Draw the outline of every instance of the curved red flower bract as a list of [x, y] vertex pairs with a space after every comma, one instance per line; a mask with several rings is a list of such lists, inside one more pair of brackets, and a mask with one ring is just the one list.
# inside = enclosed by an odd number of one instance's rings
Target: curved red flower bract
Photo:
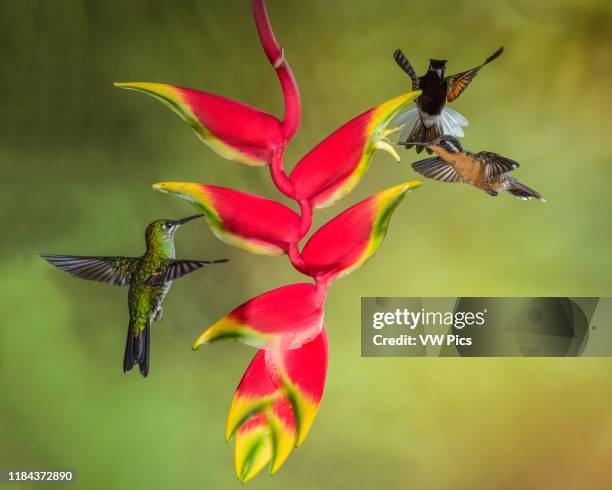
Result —
[[236, 434], [234, 448], [234, 457], [236, 474], [239, 480], [243, 483], [247, 482], [263, 469], [271, 460], [273, 452], [273, 438], [272, 431], [267, 416], [263, 413], [258, 413], [253, 416], [239, 428]]
[[287, 253], [290, 244], [299, 239], [300, 225], [300, 217], [289, 208], [273, 200], [223, 187], [185, 182], [164, 182], [153, 185], [154, 189], [175, 195], [190, 202], [204, 214], [211, 229], [218, 238], [229, 244], [250, 252], [265, 255], [278, 255]]
[[256, 475], [266, 464], [270, 463], [270, 474], [276, 473], [294, 447], [298, 447], [307, 435], [315, 418], [323, 392], [327, 370], [328, 349], [326, 332], [324, 328], [316, 338], [299, 348], [285, 351], [258, 351], [245, 373], [235, 393], [228, 415], [225, 438], [229, 441], [235, 435], [235, 456], [236, 472], [239, 479], [244, 482]]
[[184, 101], [192, 110], [202, 125], [214, 134], [233, 146], [251, 149], [255, 152], [262, 152], [260, 161], [267, 161], [271, 156], [272, 149], [281, 145], [282, 141], [280, 130], [280, 122], [273, 116], [254, 107], [217, 95], [186, 88], [177, 87]]
[[269, 291], [246, 302], [208, 328], [193, 344], [194, 349], [216, 341], [230, 338], [255, 347], [276, 350], [296, 349], [320, 334], [323, 318], [323, 299], [315, 285], [308, 283], [299, 283], [285, 286]]
[[412, 181], [388, 189], [362, 201], [345, 211], [328, 223], [320, 228], [310, 239], [305, 246], [301, 254], [306, 272], [313, 277], [324, 276], [336, 277], [341, 274], [346, 274], [357, 268], [371, 257], [378, 249], [386, 233], [393, 212], [407, 192], [421, 185], [419, 181]]
[[115, 83], [117, 87], [141, 92], [152, 96], [173, 110], [194, 130], [201, 140], [224, 158], [248, 165], [265, 165], [269, 163], [275, 149], [286, 146], [286, 142], [279, 120], [273, 116], [256, 108], [219, 95], [173, 85], [147, 82]]
[[279, 351], [268, 351], [266, 359], [268, 366], [274, 366], [284, 386], [287, 398], [291, 401], [293, 407], [297, 429], [296, 447], [301, 445], [311, 428], [323, 394], [328, 364], [328, 342], [327, 333], [324, 326], [319, 335], [312, 341], [295, 350]]
[[395, 98], [379, 105], [348, 122], [326, 138], [300, 160], [289, 177], [293, 184], [296, 201], [307, 201], [314, 207], [321, 208], [335, 203], [354, 188], [366, 172], [376, 149], [383, 149], [389, 152], [399, 161], [399, 157], [393, 148], [386, 140], [386, 135], [393, 130], [384, 130], [398, 112], [415, 98], [421, 92], [415, 91]]

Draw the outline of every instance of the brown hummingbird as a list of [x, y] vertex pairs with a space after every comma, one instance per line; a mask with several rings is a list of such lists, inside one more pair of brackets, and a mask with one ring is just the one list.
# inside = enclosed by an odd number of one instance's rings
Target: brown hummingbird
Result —
[[[412, 90], [421, 90], [422, 94], [416, 99], [417, 108], [405, 111], [395, 118], [395, 123], [405, 126], [399, 136], [401, 141], [412, 141], [429, 142], [445, 134], [460, 137], [465, 136], [461, 126], [467, 126], [468, 122], [462, 115], [446, 106], [446, 102], [452, 102], [458, 98], [482, 68], [500, 56], [504, 50], [502, 46], [490, 56], [481, 64], [468, 70], [449, 76], [445, 75], [447, 60], [431, 59], [428, 70], [424, 75], [419, 77], [406, 57], [399, 48], [394, 53], [395, 62], [410, 76], [412, 83]], [[422, 151], [422, 147], [416, 147], [417, 154]], [[406, 149], [410, 149], [413, 145], [407, 144]], [[432, 152], [427, 148], [428, 153]]]
[[447, 135], [438, 138], [432, 142], [418, 142], [410, 141], [399, 143], [419, 146], [428, 148], [438, 155], [418, 161], [411, 165], [414, 170], [425, 177], [444, 182], [463, 182], [483, 190], [493, 197], [502, 192], [507, 191], [522, 200], [537, 199], [545, 203], [545, 198], [536, 191], [523, 184], [508, 173], [520, 167], [517, 162], [496, 153], [485, 151], [474, 153], [464, 150], [459, 142], [455, 137]]

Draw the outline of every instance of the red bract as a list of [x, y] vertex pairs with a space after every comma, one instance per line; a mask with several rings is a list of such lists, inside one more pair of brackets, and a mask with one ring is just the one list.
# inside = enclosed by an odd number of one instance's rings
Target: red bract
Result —
[[117, 84], [124, 88], [142, 91], [159, 99], [180, 115], [213, 150], [230, 159], [250, 165], [269, 165], [273, 182], [280, 191], [295, 201], [301, 214], [269, 199], [217, 186], [180, 182], [165, 182], [153, 185], [155, 189], [176, 195], [190, 202], [204, 214], [213, 233], [227, 243], [251, 252], [270, 255], [287, 254], [292, 265], [299, 271], [313, 278], [315, 282], [283, 286], [248, 300], [205, 330], [194, 343], [194, 349], [221, 339], [234, 339], [260, 349], [246, 371], [236, 391], [228, 416], [226, 434], [228, 440], [234, 437], [236, 474], [241, 481], [246, 482], [269, 464], [271, 474], [278, 470], [293, 449], [303, 442], [313, 423], [323, 392], [327, 368], [327, 336], [323, 323], [323, 308], [330, 281], [359, 267], [377, 251], [385, 235], [392, 213], [407, 192], [419, 186], [420, 182], [407, 182], [378, 193], [350, 208], [319, 229], [300, 252], [299, 242], [310, 231], [313, 209], [331, 205], [353, 189], [366, 172], [376, 149], [382, 149], [400, 159], [386, 137], [399, 128], [386, 128], [395, 114], [418, 95], [418, 91], [393, 98], [358, 116], [341, 127], [302, 158], [288, 178], [283, 166], [284, 150], [298, 129], [301, 117], [301, 105], [298, 88], [286, 58], [272, 31], [263, 0], [252, 0], [254, 17], [262, 46], [280, 81], [285, 103], [285, 113], [282, 121], [259, 110], [216, 95], [169, 85], [145, 83]]
[[327, 335], [324, 328], [316, 338], [297, 349], [281, 351], [259, 350], [246, 371], [236, 391], [229, 411], [225, 435], [228, 441], [235, 436], [235, 449], [236, 471], [238, 478], [244, 482], [251, 478], [269, 462], [271, 475], [276, 472], [289, 455], [292, 449], [299, 446], [309, 431], [316, 415], [323, 392], [327, 369]]
[[318, 335], [322, 327], [324, 297], [314, 284], [304, 283], [284, 286], [258, 296], [241, 305], [204, 331], [192, 347], [196, 349], [203, 345], [224, 339], [233, 339], [255, 347], [281, 350], [298, 348]]
[[333, 278], [340, 274], [347, 274], [368, 260], [378, 249], [386, 233], [393, 212], [406, 193], [419, 186], [421, 182], [415, 181], [399, 185], [379, 193], [364, 200], [345, 211], [318, 230], [310, 239], [305, 246], [301, 254], [306, 272], [313, 277], [326, 276]]
[[291, 174], [290, 179], [294, 187], [295, 199], [299, 201], [306, 200], [314, 207], [320, 208], [332, 205], [353, 189], [361, 179], [369, 167], [373, 155], [376, 149], [382, 149], [388, 152], [399, 162], [399, 156], [385, 137], [395, 129], [387, 130], [387, 125], [399, 111], [415, 98], [421, 92], [411, 92], [381, 104], [348, 122], [325, 139], [301, 159]]
[[286, 142], [278, 119], [258, 109], [218, 95], [191, 89], [166, 84], [143, 82], [115, 83], [116, 87], [142, 92], [152, 96], [173, 110], [192, 128], [202, 141], [224, 158], [248, 165], [265, 165], [269, 163], [276, 148], [284, 146]]
[[290, 244], [299, 239], [300, 223], [300, 216], [287, 207], [275, 201], [224, 187], [182, 182], [164, 182], [153, 185], [154, 189], [176, 195], [190, 202], [204, 214], [211, 229], [218, 238], [229, 244], [253, 253], [268, 255], [279, 255], [287, 252]]

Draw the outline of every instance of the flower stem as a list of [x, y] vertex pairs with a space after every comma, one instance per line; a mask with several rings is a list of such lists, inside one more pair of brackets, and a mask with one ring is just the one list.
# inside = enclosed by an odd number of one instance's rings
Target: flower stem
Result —
[[298, 243], [291, 243], [289, 246], [288, 255], [291, 262], [295, 269], [304, 274], [309, 275], [305, 268], [305, 264], [298, 247]]
[[295, 242], [290, 244], [288, 254], [291, 262], [295, 269], [304, 274], [309, 275], [306, 269], [305, 264], [299, 249], [299, 241], [307, 234], [311, 227], [312, 223], [312, 208], [308, 201], [299, 201], [301, 216], [299, 232], [299, 236]]
[[303, 200], [299, 202], [301, 217], [299, 235], [299, 241], [307, 234], [310, 229], [312, 225], [312, 207], [308, 201]]
[[329, 276], [316, 276], [315, 279], [316, 290], [317, 296], [322, 304], [325, 302], [327, 295], [329, 284], [331, 281], [332, 277], [328, 275]]
[[284, 149], [279, 149], [274, 152], [270, 165], [271, 177], [276, 187], [285, 195], [293, 199], [294, 197], [294, 193], [293, 184], [287, 176], [284, 169], [283, 163]]
[[285, 106], [285, 112], [282, 124], [283, 133], [287, 143], [293, 138], [299, 127], [301, 119], [301, 100], [298, 86], [291, 69], [284, 55], [284, 52], [277, 40], [272, 29], [265, 5], [265, 0], [252, 0], [252, 5], [255, 22], [262, 46], [269, 61], [275, 69], [283, 91]]

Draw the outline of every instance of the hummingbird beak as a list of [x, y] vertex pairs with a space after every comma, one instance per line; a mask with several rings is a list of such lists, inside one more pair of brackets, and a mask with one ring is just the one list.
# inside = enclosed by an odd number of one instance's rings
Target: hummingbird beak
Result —
[[398, 142], [397, 145], [401, 145], [402, 146], [406, 145], [410, 145], [427, 147], [432, 143], [418, 142], [411, 141], [407, 141], [405, 142]]
[[198, 218], [203, 217], [203, 214], [197, 214], [192, 216], [191, 216], [178, 220], [174, 221], [177, 226], [180, 226], [190, 221]]

